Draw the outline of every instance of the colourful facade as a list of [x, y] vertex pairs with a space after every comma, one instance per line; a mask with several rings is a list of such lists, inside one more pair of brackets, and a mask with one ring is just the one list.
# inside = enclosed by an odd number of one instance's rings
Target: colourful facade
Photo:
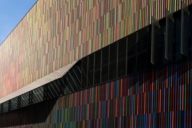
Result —
[[[167, 10], [174, 12], [181, 8], [181, 4], [180, 0], [55, 0], [39, 0], [37, 3], [9, 36], [0, 47], [0, 56], [1, 60], [0, 65], [0, 96], [1, 98], [16, 91], [17, 90], [67, 65], [111, 43], [151, 23], [151, 18], [152, 16], [159, 19], [165, 16]], [[190, 0], [182, 0], [188, 6], [192, 1]]]
[[[174, 51], [175, 59], [180, 58], [177, 60], [168, 60], [164, 63], [157, 65], [152, 65], [149, 59], [152, 55], [151, 51], [145, 53], [150, 53], [149, 57], [142, 68], [146, 68], [145, 66], [150, 63], [149, 70], [142, 70], [139, 72], [138, 66], [133, 66], [129, 62], [132, 60], [128, 53], [131, 48], [127, 46], [131, 41], [128, 35], [137, 31], [152, 23], [152, 17], [159, 19], [165, 18], [168, 12], [175, 12], [181, 9], [183, 5], [192, 5], [192, 0], [183, 0], [181, 5], [181, 0], [38, 0], [37, 4], [31, 10], [0, 47], [0, 100], [8, 95], [12, 94], [18, 90], [25, 87], [31, 83], [72, 64], [80, 67], [84, 69], [82, 65], [86, 63], [86, 71], [92, 68], [89, 64], [93, 62], [94, 78], [96, 78], [96, 55], [87, 57], [90, 54], [101, 49], [99, 66], [100, 80], [99, 84], [92, 82], [93, 85], [88, 86], [83, 83], [89, 84], [89, 82], [83, 82], [83, 74], [81, 77], [82, 88], [67, 93], [50, 100], [56, 102], [45, 118], [47, 119], [33, 124], [33, 119], [38, 118], [38, 113], [30, 116], [24, 121], [17, 117], [22, 117], [22, 109], [24, 114], [28, 116], [27, 110], [31, 110], [33, 106], [46, 103], [46, 88], [43, 90], [41, 103], [32, 101], [27, 106], [21, 107], [22, 96], [16, 99], [18, 104], [16, 105], [19, 109], [10, 110], [12, 101], [7, 101], [8, 111], [1, 113], [0, 127], [4, 125], [1, 121], [5, 122], [5, 126], [9, 126], [23, 128], [192, 128], [192, 78], [192, 63], [191, 59], [192, 51], [189, 58], [180, 54], [179, 47]], [[101, 81], [102, 77], [106, 75], [102, 68], [113, 70], [119, 70], [120, 62], [122, 58], [126, 61], [123, 70], [126, 70], [124, 75]], [[131, 43], [147, 42], [146, 49], [151, 50], [152, 41], [147, 39], [138, 41], [138, 34], [142, 35], [152, 37], [149, 33], [145, 34], [146, 31], [139, 31]], [[112, 46], [109, 46], [105, 57], [103, 47], [113, 43], [117, 43], [114, 57], [111, 53]], [[119, 47], [120, 42], [126, 42], [125, 49], [125, 56], [120, 59], [118, 49], [123, 50]], [[181, 27], [180, 17], [180, 13], [177, 13], [178, 16], [174, 23], [176, 27]], [[177, 45], [180, 47], [183, 40], [177, 38], [178, 41], [170, 46]], [[113, 69], [112, 61], [112, 57], [118, 64], [114, 66], [117, 69]], [[128, 72], [132, 67], [137, 67], [136, 72]], [[106, 66], [101, 66], [106, 64], [101, 61], [108, 57]], [[7, 119], [6, 114], [11, 117], [7, 124], [5, 120]], [[164, 21], [164, 30], [168, 29], [167, 25]], [[38, 95], [38, 93], [32, 93], [28, 97]], [[136, 57], [140, 59], [138, 53], [131, 58]], [[81, 66], [78, 65], [79, 60], [83, 61]], [[175, 38], [177, 31], [175, 31], [173, 38]], [[136, 64], [143, 62], [136, 60]], [[5, 108], [2, 104], [1, 111]], [[118, 40], [125, 37], [125, 40]], [[140, 51], [136, 47], [134, 50]], [[93, 61], [88, 61], [92, 57]], [[30, 97], [26, 100], [30, 102]], [[177, 28], [173, 30], [182, 30]], [[38, 111], [44, 111], [43, 108]], [[13, 125], [10, 123], [13, 119]], [[89, 71], [85, 72], [89, 75]], [[164, 31], [159, 34], [164, 34]], [[162, 55], [163, 60], [165, 55]], [[107, 71], [108, 74], [112, 73]]]
[[191, 122], [192, 112], [191, 110], [192, 106], [192, 89], [190, 75], [192, 72], [192, 67], [191, 62], [189, 63], [177, 64], [166, 67], [157, 71], [153, 71], [145, 74], [141, 74], [137, 77], [138, 81], [135, 85], [130, 77], [124, 78], [93, 88], [62, 97], [58, 99], [53, 109], [47, 119], [45, 123], [36, 124], [23, 126], [28, 128], [177, 128], [192, 128], [192, 120]]

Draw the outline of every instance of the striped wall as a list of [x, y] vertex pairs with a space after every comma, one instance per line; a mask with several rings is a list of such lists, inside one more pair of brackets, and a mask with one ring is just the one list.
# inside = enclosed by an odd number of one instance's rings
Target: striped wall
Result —
[[[39, 0], [37, 3], [17, 27], [9, 36], [0, 47], [0, 98], [1, 98], [31, 83], [36, 80], [41, 78], [75, 61], [129, 34], [151, 23], [151, 15], [159, 19], [166, 15], [166, 8], [172, 12], [173, 12], [181, 8], [181, 4], [180, 0]], [[187, 5], [192, 3], [192, 0], [184, 0]]]
[[93, 88], [79, 92], [66, 96], [60, 98], [55, 105], [46, 122], [41, 124], [23, 126], [23, 128], [29, 127], [32, 128], [101, 128], [192, 128], [192, 78], [192, 62], [188, 63], [168, 66], [162, 69], [150, 72], [144, 74], [140, 74], [135, 80], [130, 76]]

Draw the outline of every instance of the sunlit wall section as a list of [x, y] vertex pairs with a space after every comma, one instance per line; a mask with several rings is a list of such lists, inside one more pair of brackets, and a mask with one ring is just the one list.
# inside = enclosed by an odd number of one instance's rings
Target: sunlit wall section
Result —
[[[0, 47], [0, 59], [1, 57], [0, 66], [0, 96], [1, 98], [29, 84], [34, 81], [43, 77], [75, 61], [90, 53], [99, 49], [133, 32], [151, 23], [151, 15], [158, 19], [165, 17], [167, 8], [171, 13], [181, 8], [181, 0], [39, 0], [37, 3]], [[192, 2], [192, 0], [185, 0], [182, 2], [188, 5]]]

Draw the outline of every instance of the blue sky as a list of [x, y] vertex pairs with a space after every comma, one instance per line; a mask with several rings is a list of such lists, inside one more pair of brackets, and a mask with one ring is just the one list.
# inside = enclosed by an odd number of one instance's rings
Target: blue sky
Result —
[[5, 39], [9, 34], [16, 26], [25, 15], [31, 8], [35, 3], [38, 0], [0, 0], [0, 44], [2, 44]]

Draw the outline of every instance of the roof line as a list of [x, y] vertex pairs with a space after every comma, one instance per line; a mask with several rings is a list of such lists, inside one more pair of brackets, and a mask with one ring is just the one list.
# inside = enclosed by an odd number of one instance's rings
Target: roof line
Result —
[[33, 8], [37, 3], [39, 0], [36, 0], [35, 2], [29, 9], [25, 14], [19, 21], [15, 26], [7, 35], [0, 43], [0, 48], [3, 43], [4, 45], [4, 43], [8, 38], [15, 30], [24, 19]]

